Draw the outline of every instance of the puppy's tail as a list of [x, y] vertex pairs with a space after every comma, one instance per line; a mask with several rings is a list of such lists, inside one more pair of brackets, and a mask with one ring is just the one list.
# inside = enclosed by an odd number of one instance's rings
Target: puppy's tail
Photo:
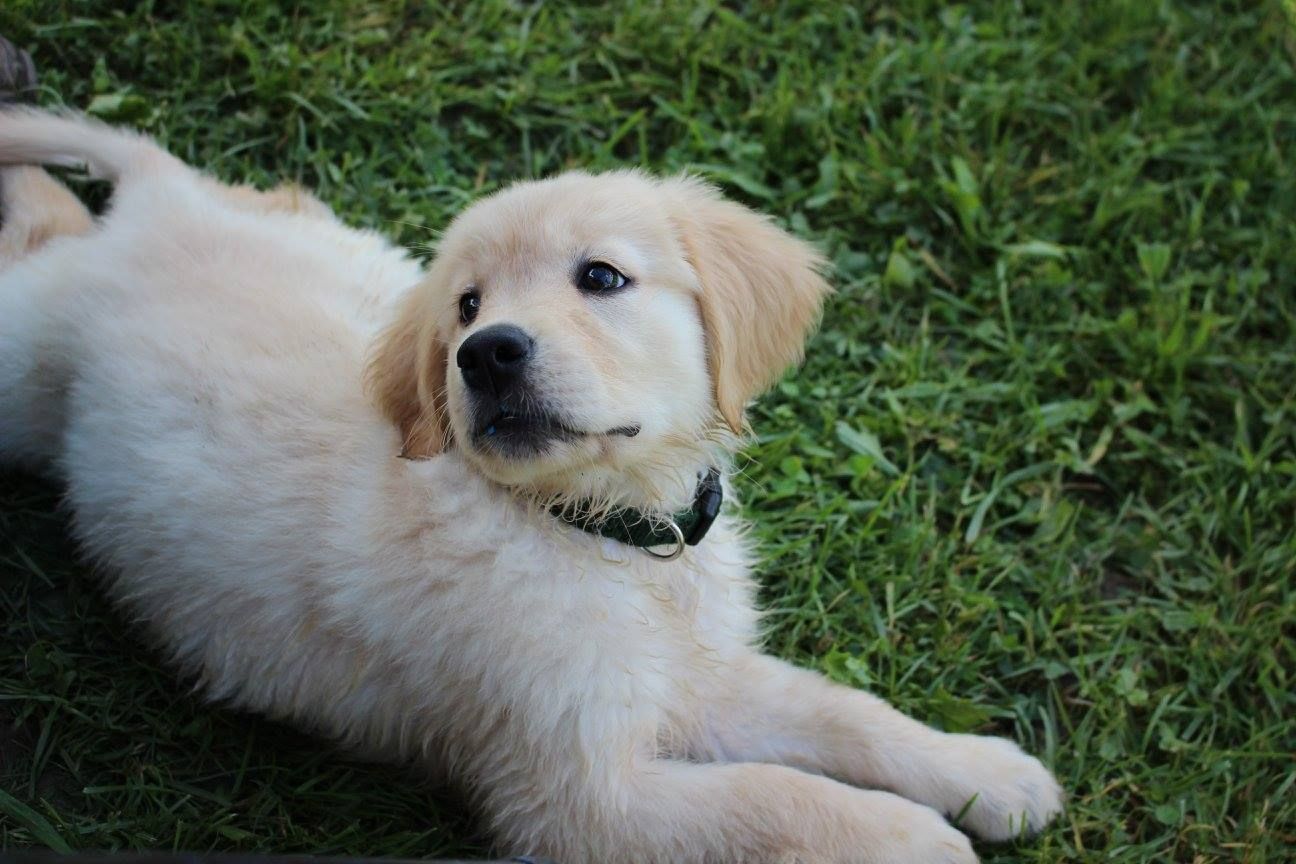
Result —
[[65, 115], [24, 108], [8, 108], [0, 112], [0, 164], [37, 164], [76, 167], [84, 166], [91, 175], [116, 183], [136, 176], [187, 169], [183, 163], [143, 136], [76, 115]]

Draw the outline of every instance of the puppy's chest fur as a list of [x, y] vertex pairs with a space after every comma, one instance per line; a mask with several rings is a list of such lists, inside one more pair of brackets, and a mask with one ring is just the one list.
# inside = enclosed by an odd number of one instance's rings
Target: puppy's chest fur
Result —
[[[463, 674], [474, 675], [490, 657], [475, 656], [474, 645], [485, 645], [497, 656], [518, 651], [518, 672], [530, 665], [534, 682], [552, 674], [554, 688], [570, 691], [573, 680], [595, 688], [623, 689], [625, 702], [645, 697], [664, 707], [687, 701], [690, 691], [705, 687], [708, 672], [753, 643], [757, 622], [746, 550], [731, 517], [719, 519], [707, 540], [674, 563], [660, 563], [641, 551], [557, 524], [548, 514], [518, 502], [489, 485], [452, 453], [448, 456], [412, 466], [420, 488], [433, 491], [423, 505], [426, 518], [416, 543], [424, 566], [413, 568], [436, 599], [428, 612], [439, 619], [437, 645], [445, 646], [451, 666], [461, 661]], [[397, 602], [402, 593], [389, 587], [377, 588], [371, 602]], [[447, 560], [447, 549], [453, 549], [457, 560]]]
[[[405, 492], [417, 495], [423, 515], [417, 527], [403, 526], [403, 537], [390, 536], [380, 508], [357, 502], [369, 516], [371, 548], [357, 550], [354, 566], [322, 574], [318, 594], [324, 610], [320, 642], [307, 656], [337, 651], [336, 634], [362, 634], [345, 675], [360, 693], [383, 692], [382, 706], [404, 706], [393, 714], [366, 712], [364, 722], [380, 724], [353, 739], [389, 742], [408, 755], [405, 740], [434, 740], [456, 748], [449, 758], [459, 763], [498, 734], [506, 716], [510, 733], [535, 742], [575, 737], [606, 734], [579, 726], [580, 706], [589, 702], [616, 707], [599, 718], [601, 726], [640, 730], [663, 751], [673, 751], [705, 721], [703, 706], [719, 672], [754, 642], [757, 621], [745, 550], [731, 518], [720, 519], [707, 541], [677, 562], [662, 564], [635, 550], [558, 525], [548, 514], [520, 504], [484, 481], [452, 452], [431, 461], [394, 466]], [[388, 502], [402, 500], [402, 493], [389, 488], [379, 495]], [[318, 709], [304, 707], [301, 716], [320, 716]], [[358, 716], [344, 711], [343, 722]]]

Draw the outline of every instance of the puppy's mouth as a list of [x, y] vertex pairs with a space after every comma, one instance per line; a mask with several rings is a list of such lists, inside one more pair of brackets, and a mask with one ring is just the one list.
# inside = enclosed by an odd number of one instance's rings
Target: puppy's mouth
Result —
[[473, 432], [474, 444], [480, 449], [493, 451], [503, 456], [515, 458], [540, 455], [547, 450], [552, 443], [578, 440], [596, 436], [618, 436], [632, 438], [639, 434], [641, 427], [636, 424], [629, 424], [598, 432], [577, 429], [555, 414], [548, 412], [520, 412], [501, 407], [487, 420], [478, 424]]

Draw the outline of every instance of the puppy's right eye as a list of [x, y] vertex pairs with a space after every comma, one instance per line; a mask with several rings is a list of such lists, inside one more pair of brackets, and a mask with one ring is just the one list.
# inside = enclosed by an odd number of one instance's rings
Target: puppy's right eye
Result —
[[480, 310], [481, 304], [481, 299], [479, 293], [475, 290], [469, 290], [462, 295], [459, 302], [459, 313], [461, 323], [465, 325], [470, 324], [477, 316]]

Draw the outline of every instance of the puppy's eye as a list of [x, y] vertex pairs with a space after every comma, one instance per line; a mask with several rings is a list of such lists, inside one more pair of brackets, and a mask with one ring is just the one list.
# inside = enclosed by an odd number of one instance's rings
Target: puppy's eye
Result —
[[592, 293], [598, 293], [614, 290], [625, 286], [628, 281], [627, 277], [611, 266], [601, 262], [591, 262], [582, 266], [577, 282], [579, 288], [584, 291]]
[[461, 323], [466, 325], [472, 322], [477, 316], [481, 307], [481, 299], [479, 294], [476, 290], [470, 289], [462, 295], [459, 301], [459, 314]]

